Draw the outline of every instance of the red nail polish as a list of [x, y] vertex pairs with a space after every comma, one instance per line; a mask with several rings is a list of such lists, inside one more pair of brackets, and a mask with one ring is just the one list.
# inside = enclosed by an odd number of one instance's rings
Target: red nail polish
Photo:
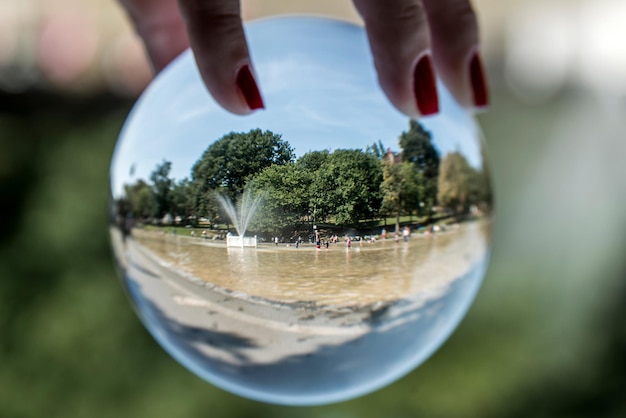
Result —
[[236, 78], [236, 82], [245, 99], [248, 106], [251, 110], [254, 110], [264, 108], [264, 104], [255, 80], [248, 65], [244, 65], [237, 74]]
[[439, 104], [436, 86], [435, 74], [434, 73], [432, 63], [429, 55], [424, 55], [417, 63], [415, 67], [413, 85], [417, 107], [420, 113], [425, 116], [434, 114], [439, 111]]
[[474, 105], [477, 107], [484, 107], [488, 106], [488, 94], [482, 64], [478, 53], [475, 53], [470, 62], [470, 79], [473, 93]]

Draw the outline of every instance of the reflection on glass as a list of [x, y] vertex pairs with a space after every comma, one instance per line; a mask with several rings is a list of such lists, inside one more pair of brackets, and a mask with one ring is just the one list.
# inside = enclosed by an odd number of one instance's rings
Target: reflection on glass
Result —
[[166, 350], [195, 373], [232, 392], [263, 401], [297, 405], [334, 402], [367, 393], [398, 378], [426, 359], [457, 325], [473, 299], [485, 270], [489, 252], [492, 207], [489, 176], [478, 128], [472, 116], [458, 106], [440, 85], [441, 114], [421, 121], [409, 120], [391, 107], [378, 87], [363, 29], [348, 24], [319, 19], [283, 18], [249, 24], [247, 33], [267, 109], [244, 118], [226, 113], [205, 92], [190, 53], [185, 53], [158, 77], [136, 105], [121, 135], [111, 166], [112, 219], [111, 238], [125, 285], [144, 323]]

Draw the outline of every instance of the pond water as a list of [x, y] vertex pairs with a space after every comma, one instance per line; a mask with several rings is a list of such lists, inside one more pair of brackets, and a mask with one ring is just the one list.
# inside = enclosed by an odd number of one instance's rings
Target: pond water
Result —
[[227, 248], [224, 241], [210, 241], [192, 237], [138, 229], [133, 230], [134, 238], [147, 250], [177, 269], [223, 288], [266, 299], [284, 302], [304, 301], [336, 306], [365, 305], [383, 301], [390, 301], [445, 285], [460, 277], [485, 256], [489, 224], [482, 222], [471, 222], [458, 225], [444, 232], [427, 235], [414, 233], [407, 242], [390, 239], [371, 242], [356, 242], [349, 248], [342, 242], [330, 244], [328, 248], [317, 249], [313, 246], [276, 245], [268, 244], [255, 248]]

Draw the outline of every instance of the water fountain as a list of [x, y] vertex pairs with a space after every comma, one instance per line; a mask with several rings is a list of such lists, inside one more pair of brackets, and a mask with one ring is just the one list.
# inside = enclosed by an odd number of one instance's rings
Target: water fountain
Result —
[[[111, 169], [111, 205], [133, 200], [132, 192], [146, 190], [151, 168], [163, 160], [172, 161], [172, 179], [192, 174], [190, 197], [206, 199], [206, 187], [194, 189], [194, 185], [238, 187], [246, 180], [256, 185], [248, 191], [211, 196], [233, 228], [225, 246], [146, 228], [134, 228], [132, 239], [124, 240], [118, 226], [111, 225], [111, 241], [122, 273], [122, 281], [147, 328], [168, 352], [197, 375], [240, 396], [285, 405], [315, 405], [346, 400], [389, 384], [426, 360], [446, 340], [467, 312], [484, 276], [491, 249], [492, 209], [488, 167], [480, 129], [472, 114], [457, 103], [443, 85], [439, 84], [440, 114], [411, 121], [389, 103], [378, 83], [364, 29], [347, 23], [316, 18], [292, 17], [263, 20], [246, 25], [246, 35], [267, 109], [242, 118], [221, 108], [206, 92], [191, 51], [187, 51], [159, 75], [135, 107], [120, 136]], [[326, 249], [269, 246], [251, 250], [258, 243], [250, 230], [280, 231], [309, 220], [341, 229], [358, 224], [375, 234], [398, 215], [413, 231], [407, 241], [382, 239], [350, 247], [338, 244]], [[216, 153], [204, 162], [202, 149]], [[449, 212], [431, 211], [438, 203]], [[307, 217], [310, 202], [313, 210], [314, 220]], [[463, 216], [449, 217], [455, 210]]]
[[228, 196], [217, 193], [216, 196], [218, 201], [226, 213], [238, 234], [236, 236], [229, 233], [227, 236], [227, 247], [257, 247], [257, 236], [251, 237], [245, 237], [246, 230], [254, 215], [262, 197], [259, 195], [255, 196], [249, 189], [245, 189], [236, 207]]

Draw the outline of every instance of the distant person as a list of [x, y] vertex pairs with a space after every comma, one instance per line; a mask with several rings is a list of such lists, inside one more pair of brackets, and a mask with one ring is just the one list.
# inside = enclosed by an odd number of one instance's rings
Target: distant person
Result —
[[384, 227], [381, 232], [381, 236], [382, 240], [386, 240], [387, 238], [387, 231]]
[[274, 240], [275, 246], [278, 246], [279, 242], [279, 238], [277, 237], [275, 237]]
[[122, 228], [121, 226], [123, 242], [124, 240], [125, 242], [127, 237], [131, 236], [134, 221], [131, 213], [130, 215], [126, 216], [122, 222]]
[[411, 232], [409, 227], [408, 226], [404, 226], [406, 227], [403, 230], [403, 237], [405, 242], [408, 242], [409, 238]]
[[347, 248], [351, 248], [351, 239], [352, 238], [348, 237], [346, 243]]

